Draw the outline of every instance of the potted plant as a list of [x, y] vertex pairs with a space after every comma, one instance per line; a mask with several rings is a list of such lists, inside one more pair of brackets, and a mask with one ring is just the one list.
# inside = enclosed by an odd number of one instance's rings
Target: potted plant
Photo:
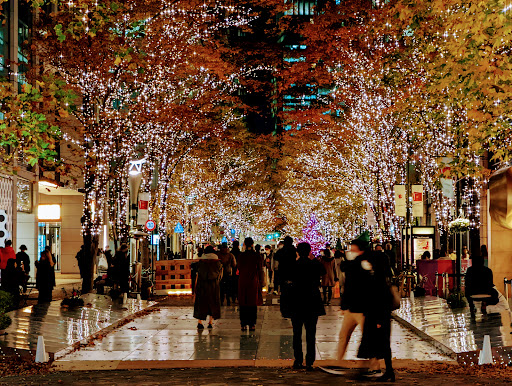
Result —
[[452, 233], [464, 233], [468, 231], [470, 226], [470, 223], [469, 219], [459, 217], [448, 224], [449, 231]]
[[463, 292], [459, 291], [454, 291], [449, 294], [449, 295], [446, 300], [451, 309], [458, 309], [463, 308], [467, 305]]
[[61, 307], [68, 308], [72, 308], [81, 306], [85, 305], [83, 300], [80, 296], [80, 291], [77, 289], [73, 288], [70, 296], [68, 296], [67, 291], [63, 288], [61, 289], [63, 290], [65, 297], [61, 303]]
[[11, 318], [6, 313], [11, 310], [13, 305], [13, 296], [9, 293], [4, 291], [0, 291], [0, 335], [5, 335], [5, 329], [10, 326], [11, 322], [12, 322]]

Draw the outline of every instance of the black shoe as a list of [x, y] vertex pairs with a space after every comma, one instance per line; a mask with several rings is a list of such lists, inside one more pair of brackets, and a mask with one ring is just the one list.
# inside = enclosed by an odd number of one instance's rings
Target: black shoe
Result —
[[203, 324], [199, 323], [198, 322], [197, 329], [200, 330], [204, 329], [204, 328]]
[[385, 372], [382, 376], [378, 377], [375, 378], [375, 381], [380, 382], [395, 382], [395, 373], [393, 372]]
[[314, 369], [312, 365], [306, 365], [306, 371], [311, 372], [309, 371], [314, 371]]
[[292, 367], [294, 369], [298, 369], [296, 370], [303, 369], [304, 369], [304, 367], [302, 363], [294, 363]]
[[360, 378], [366, 380], [373, 380], [380, 376], [381, 372], [381, 370], [365, 370], [360, 373]]

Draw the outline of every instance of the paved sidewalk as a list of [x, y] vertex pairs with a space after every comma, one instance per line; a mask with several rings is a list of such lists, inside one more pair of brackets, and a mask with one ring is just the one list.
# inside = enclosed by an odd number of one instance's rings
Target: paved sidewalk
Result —
[[0, 355], [3, 347], [7, 347], [28, 350], [35, 350], [37, 346], [38, 335], [42, 335], [45, 341], [46, 351], [53, 353], [87, 337], [96, 332], [109, 326], [118, 321], [153, 304], [146, 301], [137, 301], [129, 298], [127, 304], [123, 305], [118, 301], [114, 302], [107, 296], [92, 294], [83, 295], [85, 306], [72, 309], [65, 309], [60, 307], [61, 300], [56, 300], [49, 303], [30, 306], [10, 312], [9, 315], [12, 319], [12, 325], [6, 329], [7, 335], [0, 337]]
[[[272, 362], [281, 361], [281, 365], [290, 365], [293, 355], [291, 322], [282, 318], [278, 305], [260, 307], [258, 311], [258, 320], [255, 332], [241, 331], [237, 306], [223, 306], [221, 319], [214, 322], [214, 329], [196, 330], [197, 322], [192, 316], [193, 308], [189, 306], [174, 306], [166, 307], [161, 304], [154, 312], [139, 318], [113, 331], [91, 346], [85, 347], [61, 357], [61, 353], [55, 353], [59, 360], [54, 363], [60, 369], [71, 369], [132, 368], [141, 366], [162, 367], [176, 367], [192, 361], [211, 366], [241, 365], [256, 366]], [[435, 361], [448, 361], [452, 360], [408, 330], [394, 322], [392, 329], [392, 349], [394, 358]], [[329, 306], [326, 315], [319, 319], [317, 335], [317, 360], [336, 360], [338, 336], [342, 321], [341, 313], [338, 306]], [[359, 328], [355, 331], [348, 348], [347, 359], [356, 359], [361, 334]]]

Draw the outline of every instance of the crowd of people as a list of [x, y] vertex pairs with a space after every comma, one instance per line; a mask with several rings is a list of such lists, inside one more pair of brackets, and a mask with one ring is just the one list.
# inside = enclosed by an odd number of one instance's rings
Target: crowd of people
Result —
[[[353, 331], [359, 324], [363, 331], [358, 357], [369, 359], [369, 371], [363, 376], [383, 381], [395, 381], [390, 345], [391, 313], [394, 308], [391, 281], [395, 259], [379, 245], [371, 251], [368, 243], [359, 239], [352, 241], [347, 251], [337, 250], [333, 252], [328, 243], [318, 256], [314, 256], [310, 244], [302, 242], [295, 246], [292, 238], [287, 235], [274, 252], [272, 247], [255, 245], [252, 238], [245, 238], [242, 251], [235, 240], [231, 252], [225, 242], [216, 250], [211, 244], [197, 254], [199, 260], [195, 265], [195, 287], [194, 316], [198, 321], [197, 329], [205, 329], [204, 322], [208, 320], [208, 328], [213, 328], [214, 321], [220, 318], [222, 304], [238, 302], [241, 331], [254, 331], [256, 327], [258, 307], [263, 304], [263, 289], [267, 288], [268, 292], [280, 295], [280, 308], [283, 318], [291, 319], [293, 332], [294, 369], [312, 369], [315, 360], [316, 348], [316, 329], [318, 318], [326, 314], [325, 305], [329, 305], [333, 296], [333, 287], [340, 283], [341, 295], [341, 307], [344, 317], [339, 339], [338, 358], [341, 364]], [[302, 333], [304, 328], [306, 333], [306, 353], [304, 357], [302, 346]], [[381, 373], [378, 359], [385, 359], [385, 372]]]

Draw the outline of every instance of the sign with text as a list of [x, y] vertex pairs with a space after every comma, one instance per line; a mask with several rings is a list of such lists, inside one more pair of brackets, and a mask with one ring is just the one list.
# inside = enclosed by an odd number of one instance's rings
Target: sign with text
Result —
[[423, 207], [423, 186], [421, 185], [413, 185], [411, 186], [412, 196], [412, 216], [415, 217], [423, 217], [424, 208]]
[[406, 192], [405, 185], [395, 185], [394, 187], [395, 199], [395, 215], [402, 217], [406, 217]]
[[149, 219], [149, 210], [148, 212], [149, 207], [150, 193], [146, 192], [140, 192], [138, 196], [138, 204], [137, 221], [137, 225], [144, 225]]

